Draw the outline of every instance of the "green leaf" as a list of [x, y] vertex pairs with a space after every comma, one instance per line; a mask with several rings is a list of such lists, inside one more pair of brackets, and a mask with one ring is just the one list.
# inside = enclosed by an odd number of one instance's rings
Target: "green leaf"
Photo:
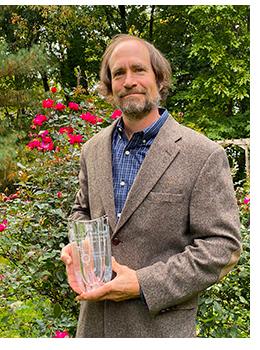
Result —
[[62, 312], [62, 309], [59, 303], [56, 303], [53, 308], [53, 314], [55, 318], [59, 318]]

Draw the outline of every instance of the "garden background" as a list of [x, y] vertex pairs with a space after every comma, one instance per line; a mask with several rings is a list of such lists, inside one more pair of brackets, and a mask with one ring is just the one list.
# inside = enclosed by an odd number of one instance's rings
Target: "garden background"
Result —
[[[120, 116], [120, 110], [115, 110], [98, 95], [97, 88], [99, 68], [102, 55], [113, 34], [128, 33], [142, 37], [152, 42], [161, 50], [171, 63], [173, 71], [173, 83], [165, 105], [177, 121], [206, 135], [213, 140], [249, 139], [249, 5], [167, 6], [125, 6], [62, 6], [6, 5], [0, 7], [0, 312], [0, 337], [74, 337], [78, 313], [78, 305], [74, 299], [76, 295], [68, 286], [64, 266], [60, 259], [60, 250], [67, 242], [67, 218], [78, 187], [79, 155], [82, 144], [102, 128], [107, 126]], [[211, 287], [201, 295], [197, 327], [198, 337], [249, 337], [249, 305], [250, 293], [249, 252], [249, 212], [250, 208], [249, 175], [245, 169], [245, 152], [241, 147], [232, 144], [226, 148], [230, 163], [240, 212], [243, 252], [238, 265], [219, 283]]]

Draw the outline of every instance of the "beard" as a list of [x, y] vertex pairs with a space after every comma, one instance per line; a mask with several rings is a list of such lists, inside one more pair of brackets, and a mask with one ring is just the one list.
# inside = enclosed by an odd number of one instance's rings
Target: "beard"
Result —
[[152, 98], [152, 97], [145, 94], [144, 94], [140, 96], [129, 96], [121, 98], [119, 98], [117, 102], [121, 110], [126, 117], [133, 120], [139, 120], [143, 118], [150, 113], [153, 109], [157, 108], [159, 104], [160, 98], [159, 93], [156, 97]]

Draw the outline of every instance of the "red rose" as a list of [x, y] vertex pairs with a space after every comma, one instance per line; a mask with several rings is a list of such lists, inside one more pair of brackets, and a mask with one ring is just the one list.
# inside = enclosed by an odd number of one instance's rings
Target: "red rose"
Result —
[[69, 338], [69, 333], [66, 331], [61, 331], [57, 330], [56, 332], [55, 330], [55, 336], [52, 337], [54, 338]]
[[45, 115], [37, 114], [35, 118], [33, 120], [33, 124], [36, 125], [42, 126], [43, 122], [47, 121], [47, 117]]
[[67, 107], [65, 105], [59, 102], [60, 103], [57, 103], [54, 107], [54, 109], [61, 111], [65, 109]]
[[40, 141], [38, 139], [34, 139], [28, 143], [27, 146], [29, 148], [32, 150], [32, 149], [37, 148], [40, 146]]
[[78, 111], [79, 107], [79, 105], [78, 104], [73, 102], [69, 102], [68, 107], [72, 110]]
[[45, 99], [47, 100], [43, 100], [42, 103], [43, 108], [52, 108], [54, 103], [54, 100], [50, 99]]
[[71, 144], [80, 143], [84, 142], [82, 136], [83, 135], [77, 134], [79, 135], [73, 134], [68, 134], [69, 139], [69, 143]]
[[122, 114], [122, 111], [118, 109], [114, 111], [110, 117], [111, 119], [115, 119], [119, 118]]
[[3, 223], [0, 223], [0, 232], [4, 231], [7, 227], [8, 222], [7, 221], [6, 219], [1, 222]]
[[84, 114], [80, 115], [80, 118], [86, 121], [87, 121], [93, 125], [97, 124], [99, 122], [103, 122], [103, 119], [91, 114], [92, 113], [88, 112], [86, 113], [82, 113]]
[[66, 127], [62, 127], [59, 129], [59, 133], [62, 134], [66, 133], [69, 134], [73, 133], [74, 129], [70, 126], [64, 126]]

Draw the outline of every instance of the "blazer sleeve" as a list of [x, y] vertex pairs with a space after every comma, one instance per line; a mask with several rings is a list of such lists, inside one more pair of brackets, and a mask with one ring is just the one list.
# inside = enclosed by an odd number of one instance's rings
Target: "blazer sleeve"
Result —
[[88, 187], [88, 174], [86, 161], [87, 149], [87, 144], [84, 144], [81, 151], [80, 160], [79, 184], [79, 190], [77, 193], [69, 218], [75, 220], [89, 220], [90, 218], [89, 198]]
[[227, 157], [223, 148], [219, 146], [207, 159], [202, 167], [193, 187], [189, 204], [190, 217], [188, 233], [192, 235], [192, 244], [186, 246], [184, 251], [171, 257], [167, 262], [158, 262], [153, 265], [137, 270], [138, 279], [148, 307], [151, 313], [156, 314], [162, 310], [187, 302], [197, 296], [200, 292], [219, 280], [231, 270], [238, 261], [241, 251], [239, 214]]

